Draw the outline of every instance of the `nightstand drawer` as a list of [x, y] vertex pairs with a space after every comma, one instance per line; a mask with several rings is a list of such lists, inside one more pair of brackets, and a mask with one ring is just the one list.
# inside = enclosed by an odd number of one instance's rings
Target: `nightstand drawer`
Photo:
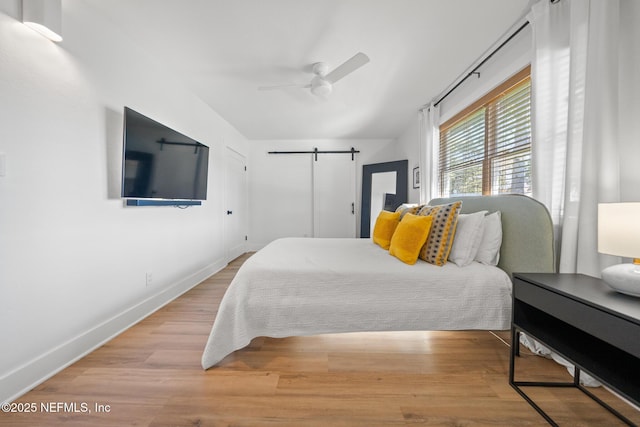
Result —
[[534, 307], [562, 321], [621, 349], [635, 356], [640, 358], [640, 341], [636, 338], [640, 332], [638, 325], [607, 312], [565, 296], [540, 287], [535, 284], [516, 278], [514, 282], [514, 298]]

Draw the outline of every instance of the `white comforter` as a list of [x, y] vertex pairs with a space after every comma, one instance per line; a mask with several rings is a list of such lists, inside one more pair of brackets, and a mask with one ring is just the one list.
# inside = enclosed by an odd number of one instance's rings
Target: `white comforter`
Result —
[[477, 263], [461, 268], [451, 263], [438, 267], [419, 260], [415, 265], [406, 265], [367, 239], [333, 239], [287, 238], [274, 241], [248, 259], [237, 273], [222, 300], [202, 358], [202, 366], [206, 369], [216, 364], [229, 354], [249, 344], [257, 336], [281, 337], [343, 332], [427, 330], [509, 329], [511, 317], [511, 281], [503, 270]]

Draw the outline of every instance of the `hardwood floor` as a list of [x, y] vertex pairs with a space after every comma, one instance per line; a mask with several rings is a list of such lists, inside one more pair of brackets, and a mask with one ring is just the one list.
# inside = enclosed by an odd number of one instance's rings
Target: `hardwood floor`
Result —
[[[32, 413], [0, 413], [0, 425], [25, 426], [305, 426], [543, 426], [548, 424], [508, 385], [509, 348], [500, 338], [508, 342], [508, 332], [439, 332], [354, 333], [280, 339], [258, 338], [247, 347], [229, 356], [218, 366], [206, 371], [201, 370], [200, 360], [219, 302], [235, 273], [247, 256], [243, 256], [189, 292], [17, 400], [17, 404], [37, 409]], [[529, 392], [563, 426], [606, 426], [623, 424], [577, 390], [546, 388]], [[518, 362], [519, 379], [544, 380], [569, 379], [566, 370], [552, 361], [523, 352]], [[593, 391], [639, 424], [640, 413], [600, 388]]]

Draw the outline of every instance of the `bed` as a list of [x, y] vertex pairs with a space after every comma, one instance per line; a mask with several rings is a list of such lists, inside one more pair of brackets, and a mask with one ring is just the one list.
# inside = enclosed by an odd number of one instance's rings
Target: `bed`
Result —
[[440, 205], [462, 200], [461, 214], [482, 211], [501, 211], [503, 236], [498, 266], [489, 266], [475, 262], [462, 268], [450, 262], [441, 267], [420, 261], [413, 265], [407, 265], [367, 239], [337, 239], [287, 238], [274, 241], [249, 258], [239, 270], [223, 297], [202, 357], [204, 370], [216, 365], [231, 353], [248, 345], [252, 339], [261, 336], [277, 338], [343, 332], [428, 330], [509, 330], [511, 318], [511, 276], [513, 272], [554, 272], [553, 234], [551, 220], [545, 207], [530, 197], [515, 195], [501, 195], [438, 199], [431, 200], [428, 205]]

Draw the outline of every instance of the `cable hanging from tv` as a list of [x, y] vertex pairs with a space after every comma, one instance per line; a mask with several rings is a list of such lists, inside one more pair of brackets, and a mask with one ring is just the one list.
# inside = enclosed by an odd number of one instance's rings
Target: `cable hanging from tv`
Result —
[[161, 144], [160, 150], [162, 151], [164, 145], [190, 146], [195, 147], [194, 151], [194, 155], [198, 153], [198, 150], [201, 145], [202, 144], [185, 142], [169, 141], [165, 140], [165, 138], [162, 138], [155, 143]]
[[353, 147], [349, 150], [319, 151], [317, 147], [312, 151], [269, 151], [268, 154], [314, 154], [315, 160], [316, 162], [318, 159], [318, 154], [351, 154], [353, 162], [355, 159], [355, 154], [360, 152], [359, 150], [355, 150]]

